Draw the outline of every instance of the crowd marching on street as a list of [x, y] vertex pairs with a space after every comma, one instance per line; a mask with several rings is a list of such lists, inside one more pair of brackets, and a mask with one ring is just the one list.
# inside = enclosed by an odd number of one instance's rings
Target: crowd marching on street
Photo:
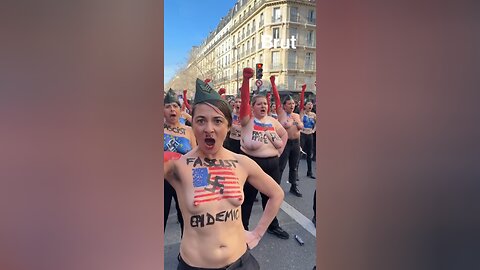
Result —
[[[271, 90], [251, 93], [249, 83], [254, 71], [247, 67], [243, 71], [243, 82], [236, 97], [226, 98], [225, 89], [214, 90], [209, 79], [197, 80], [193, 101], [187, 98], [188, 90], [184, 90], [181, 98], [170, 88], [164, 98], [164, 165], [165, 177], [164, 232], [173, 197], [181, 230], [181, 239], [178, 269], [260, 269], [259, 264], [249, 251], [255, 247], [266, 232], [281, 239], [291, 239], [290, 233], [281, 227], [276, 217], [284, 195], [280, 182], [284, 173], [288, 175], [289, 193], [299, 198], [304, 197], [298, 187], [299, 173], [315, 180], [312, 164], [315, 160], [316, 117], [314, 100], [305, 99], [306, 89], [314, 87], [305, 84], [301, 86], [300, 100], [296, 100], [289, 94], [281, 99], [275, 83], [275, 76], [270, 76]], [[250, 223], [252, 208], [260, 192], [263, 215], [254, 228]], [[217, 251], [216, 256], [206, 252], [198, 252], [200, 245], [206, 248], [211, 244]], [[306, 159], [307, 171], [298, 172], [299, 164], [301, 158]], [[316, 190], [314, 190], [312, 210], [314, 214], [316, 207]], [[316, 225], [315, 213], [310, 221]]]

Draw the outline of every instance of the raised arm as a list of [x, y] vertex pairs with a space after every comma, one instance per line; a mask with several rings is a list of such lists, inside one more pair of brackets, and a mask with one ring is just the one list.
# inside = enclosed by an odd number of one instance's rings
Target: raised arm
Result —
[[190, 113], [191, 111], [191, 107], [188, 101], [187, 96], [187, 90], [185, 90], [187, 89], [183, 90], [183, 97], [184, 103], [186, 107], [189, 111]]
[[256, 162], [245, 156], [241, 156], [241, 161], [248, 173], [247, 181], [259, 191], [269, 197], [268, 201], [261, 217], [256, 227], [251, 231], [246, 233], [247, 244], [249, 248], [254, 248], [258, 243], [266, 231], [269, 225], [277, 214], [284, 197], [284, 193], [281, 187], [268, 175], [262, 170]]
[[192, 122], [192, 118], [190, 114], [189, 114], [184, 110], [181, 111], [181, 116], [183, 116], [187, 121]]
[[281, 109], [282, 112], [283, 110], [281, 103], [280, 97], [275, 83], [275, 76], [271, 76], [270, 79], [270, 80], [272, 87], [273, 94], [276, 106], [276, 111], [278, 115]]
[[253, 77], [253, 73], [254, 73], [253, 69], [249, 68], [244, 68], [243, 73], [243, 79], [241, 89], [241, 97], [242, 101], [240, 107], [240, 117], [241, 125], [244, 126], [247, 124], [250, 119], [251, 110], [250, 105], [249, 81], [249, 79]]
[[300, 115], [302, 116], [304, 113], [304, 99], [306, 87], [306, 84], [304, 84], [303, 83], [301, 92], [300, 97], [300, 103], [299, 107]]
[[267, 92], [266, 99], [267, 97], [267, 115], [270, 115], [270, 104], [271, 106], [270, 101], [271, 97], [269, 96], [271, 96], [270, 92]]
[[275, 76], [271, 76], [270, 79], [272, 87], [273, 94], [276, 106], [276, 112], [278, 116], [278, 119], [285, 119], [286, 117], [286, 112], [285, 112], [281, 103], [280, 96], [275, 83]]

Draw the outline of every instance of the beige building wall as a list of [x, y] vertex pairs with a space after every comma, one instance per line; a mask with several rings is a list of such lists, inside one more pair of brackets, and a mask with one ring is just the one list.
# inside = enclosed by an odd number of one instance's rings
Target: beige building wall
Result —
[[[316, 40], [315, 33], [316, 18], [315, 9], [315, 1], [303, 0], [280, 1], [276, 0], [251, 0], [247, 1], [239, 0], [236, 4], [222, 20], [216, 31], [209, 36], [203, 44], [196, 49], [198, 53], [192, 53], [195, 57], [191, 58], [187, 69], [193, 69], [186, 73], [192, 74], [197, 73], [199, 78], [211, 78], [215, 89], [226, 88], [228, 94], [235, 95], [242, 82], [242, 71], [245, 66], [255, 69], [255, 63], [264, 63], [263, 87], [270, 88], [269, 76], [275, 75], [279, 90], [299, 90], [303, 83], [307, 83], [307, 89], [314, 89], [316, 71], [315, 66], [315, 44]], [[278, 36], [282, 41], [277, 48], [262, 48], [261, 35]], [[295, 36], [296, 49], [292, 48], [291, 35]], [[250, 82], [251, 87], [256, 89], [254, 77]], [[285, 39], [288, 39], [289, 48], [285, 48], [287, 44]]]

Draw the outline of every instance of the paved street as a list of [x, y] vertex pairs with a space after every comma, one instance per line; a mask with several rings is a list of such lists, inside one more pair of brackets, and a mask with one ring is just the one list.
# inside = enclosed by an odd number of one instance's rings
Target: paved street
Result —
[[[288, 176], [288, 164], [285, 169], [282, 179], [281, 185], [285, 193], [285, 200], [277, 216], [281, 227], [290, 234], [290, 239], [284, 240], [278, 238], [270, 234], [266, 233], [257, 247], [252, 250], [252, 253], [258, 261], [262, 269], [269, 270], [275, 269], [278, 270], [311, 270], [315, 264], [316, 252], [316, 243], [315, 228], [310, 220], [313, 216], [313, 196], [316, 186], [316, 179], [306, 178], [306, 161], [301, 159], [299, 167], [299, 189], [303, 196], [299, 198], [288, 192], [290, 186], [287, 182]], [[164, 245], [165, 249], [164, 257], [166, 270], [174, 270], [177, 266], [177, 257], [179, 249], [180, 235], [180, 227], [176, 218], [176, 212], [173, 201], [165, 234], [165, 241]], [[262, 213], [261, 200], [260, 195], [258, 195], [259, 202], [255, 202], [251, 218], [251, 226], [257, 223]], [[294, 238], [295, 233], [306, 243], [301, 247]], [[313, 162], [313, 170], [315, 171], [315, 165]]]

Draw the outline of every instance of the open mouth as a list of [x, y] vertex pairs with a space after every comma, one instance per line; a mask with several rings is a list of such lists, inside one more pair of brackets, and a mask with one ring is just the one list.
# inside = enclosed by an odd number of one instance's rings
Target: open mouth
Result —
[[205, 144], [210, 147], [213, 147], [215, 144], [215, 139], [211, 138], [206, 138], [205, 140]]

